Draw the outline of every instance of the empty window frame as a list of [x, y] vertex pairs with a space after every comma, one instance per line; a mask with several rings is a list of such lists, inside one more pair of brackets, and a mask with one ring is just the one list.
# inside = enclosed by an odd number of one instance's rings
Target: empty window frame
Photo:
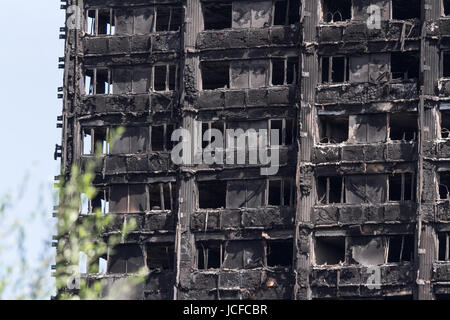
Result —
[[279, 1], [274, 1], [273, 10], [273, 25], [289, 25], [297, 23], [300, 21], [300, 0], [283, 0]]
[[441, 56], [441, 63], [442, 77], [446, 78], [450, 78], [450, 51], [442, 51]]
[[387, 237], [388, 241], [388, 248], [387, 263], [392, 263], [409, 262], [413, 261], [414, 247], [414, 235], [396, 235]]
[[438, 178], [438, 182], [439, 198], [443, 200], [447, 200], [450, 199], [450, 171], [448, 172], [440, 172]]
[[84, 89], [85, 95], [106, 94], [113, 94], [112, 77], [111, 70], [107, 69], [98, 69], [86, 69], [84, 77]]
[[173, 210], [174, 208], [175, 199], [174, 197], [176, 194], [176, 187], [174, 183], [155, 183], [147, 185], [148, 191], [148, 202], [147, 206], [150, 211], [169, 210]]
[[421, 18], [421, 0], [392, 0], [392, 18], [396, 20], [419, 19]]
[[197, 267], [199, 270], [218, 269], [222, 268], [223, 262], [224, 243], [221, 241], [201, 241], [196, 243], [197, 251]]
[[160, 125], [151, 125], [150, 130], [151, 139], [150, 137], [151, 145], [151, 151], [169, 151], [173, 149], [172, 135], [175, 129], [175, 125], [171, 124], [164, 124]]
[[299, 73], [299, 57], [289, 57], [287, 58], [276, 58], [271, 60], [272, 64], [271, 65], [271, 71], [272, 85], [286, 85], [297, 84]]
[[198, 182], [197, 186], [198, 184], [199, 209], [211, 209], [224, 208], [226, 207], [227, 183], [224, 181], [205, 181], [203, 182]]
[[[202, 125], [202, 148], [204, 149], [210, 145], [211, 143], [215, 142], [213, 138], [215, 133], [220, 132], [223, 138], [223, 141], [219, 142], [217, 141], [218, 144], [222, 144], [222, 146], [225, 146], [225, 140], [226, 124], [222, 121], [214, 121], [204, 122], [203, 120]], [[214, 132], [214, 130], [218, 131]]]
[[440, 113], [440, 131], [441, 139], [449, 139], [450, 137], [450, 111], [448, 110], [441, 110]]
[[86, 194], [81, 194], [81, 199], [80, 214], [87, 215], [99, 212], [105, 214], [109, 213], [109, 194], [108, 190], [103, 190], [101, 188], [93, 199], [89, 199]]
[[153, 83], [152, 87], [154, 91], [172, 91], [177, 89], [177, 84], [178, 66], [173, 64], [167, 65], [157, 65], [153, 67]]
[[179, 31], [182, 25], [183, 21], [183, 11], [182, 7], [162, 6], [157, 6], [156, 9], [156, 32], [171, 31]]
[[82, 154], [86, 155], [104, 154], [103, 155], [109, 154], [110, 150], [109, 137], [109, 128], [99, 127], [95, 128], [82, 128]]
[[199, 204], [199, 209], [235, 208], [254, 208], [263, 207], [267, 205], [276, 206], [293, 206], [295, 202], [295, 187], [292, 179], [286, 178], [281, 179], [270, 179], [269, 181], [260, 179], [256, 180], [231, 180], [227, 182], [223, 181], [212, 181], [198, 182]]
[[314, 249], [315, 265], [334, 265], [348, 262], [352, 264], [368, 265], [381, 265], [387, 263], [391, 263], [412, 262], [414, 250], [414, 235], [395, 235], [391, 236], [374, 236], [356, 237], [334, 236], [315, 236]]
[[391, 78], [394, 80], [400, 80], [419, 79], [420, 59], [420, 55], [416, 52], [395, 52], [391, 54]]
[[438, 261], [450, 261], [450, 233], [448, 232], [439, 232], [438, 235]]
[[[270, 145], [273, 146], [281, 145], [284, 146], [290, 146], [294, 144], [296, 132], [295, 124], [293, 119], [269, 119], [269, 137]], [[279, 136], [279, 141], [272, 141], [271, 130], [278, 130]]]
[[389, 201], [411, 201], [415, 200], [416, 185], [415, 182], [415, 173], [397, 173], [389, 176]]
[[321, 236], [319, 237], [315, 237], [314, 245], [314, 249], [315, 265], [336, 265], [345, 262], [346, 250], [346, 241], [345, 237], [341, 236]]
[[318, 203], [322, 204], [339, 203], [344, 203], [344, 180], [342, 176], [330, 176], [328, 177], [322, 176], [317, 178], [316, 183], [318, 199]]
[[91, 9], [87, 10], [86, 17], [86, 34], [97, 36], [98, 35], [115, 35], [115, 14], [113, 9]]
[[319, 115], [318, 118], [318, 133], [319, 143], [330, 144], [342, 143], [348, 141], [349, 129], [349, 116]]
[[227, 29], [232, 27], [232, 2], [227, 2], [221, 3], [220, 1], [215, 3], [202, 3], [202, 7], [204, 24], [204, 30], [218, 30]]
[[147, 257], [147, 265], [148, 269], [153, 270], [174, 270], [174, 254], [175, 256], [174, 248], [174, 244], [150, 243], [146, 245]]
[[289, 178], [285, 178], [279, 179], [274, 178], [268, 180], [268, 184], [267, 189], [268, 187], [267, 198], [267, 204], [270, 206], [281, 206], [292, 207], [294, 206], [295, 192], [293, 180]]
[[344, 56], [324, 56], [320, 57], [321, 83], [342, 83], [348, 81], [349, 77], [349, 69], [348, 58]]
[[293, 263], [293, 239], [287, 239], [285, 240], [244, 240], [222, 241], [218, 240], [204, 241], [200, 241], [196, 243], [197, 253], [196, 258], [198, 270], [206, 270], [226, 268], [227, 269], [248, 269], [257, 268], [265, 266], [275, 268], [284, 268], [291, 267]]
[[227, 61], [205, 61], [201, 63], [202, 81], [202, 86], [203, 90], [210, 90], [224, 88], [230, 88], [230, 63]]
[[144, 265], [144, 259], [141, 247], [137, 244], [119, 244], [110, 250], [108, 261], [108, 273], [114, 274], [137, 273]]
[[142, 184], [137, 185], [115, 185], [111, 186], [109, 191], [110, 197], [110, 209], [111, 213], [141, 213], [146, 211], [147, 207], [147, 194], [146, 185]]
[[[258, 134], [258, 130], [264, 129], [268, 129], [268, 141], [271, 146], [276, 146], [280, 145], [285, 146], [290, 146], [295, 143], [296, 129], [294, 119], [283, 119], [269, 119], [267, 123], [263, 121], [236, 122], [226, 123], [222, 121], [214, 121], [202, 122], [202, 148], [204, 149], [213, 141], [212, 136], [212, 131], [209, 131], [209, 135], [207, 135], [208, 130], [217, 130], [222, 133], [224, 140], [224, 146], [226, 146], [226, 129], [234, 130], [241, 129], [245, 131], [253, 128]], [[271, 137], [270, 130], [278, 130], [279, 137], [278, 141], [272, 141]], [[236, 148], [236, 140], [234, 145]]]
[[352, 0], [321, 0], [322, 10], [322, 22], [328, 23], [332, 23], [350, 20], [352, 16]]
[[443, 2], [443, 8], [444, 16], [449, 16], [450, 14], [450, 0], [442, 0]]
[[293, 239], [287, 240], [271, 240], [266, 242], [266, 256], [267, 264], [266, 262], [267, 267], [291, 267], [293, 264]]
[[417, 113], [396, 113], [392, 114], [389, 114], [389, 137], [391, 141], [416, 141], [418, 133], [418, 124]]

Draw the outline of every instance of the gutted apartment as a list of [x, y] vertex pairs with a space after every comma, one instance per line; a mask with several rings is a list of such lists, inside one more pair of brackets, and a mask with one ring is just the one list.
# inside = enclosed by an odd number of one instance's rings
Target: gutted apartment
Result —
[[[83, 275], [89, 279], [102, 279], [104, 294], [144, 267], [148, 272], [147, 281], [136, 288], [132, 299], [302, 299], [450, 299], [450, 1], [442, 0], [264, 0], [233, 1], [199, 0], [120, 1], [116, 0], [66, 0], [63, 8], [79, 7], [79, 27], [63, 27], [61, 37], [66, 41], [65, 57], [59, 60], [65, 70], [64, 85], [59, 91], [64, 105], [58, 126], [62, 128], [62, 144], [56, 147], [55, 157], [60, 159], [68, 179], [72, 164], [82, 165], [101, 153], [94, 183], [99, 192], [95, 200], [82, 195], [81, 218], [98, 210], [115, 217], [116, 225], [103, 236], [117, 232], [131, 217], [137, 220], [139, 227], [98, 261], [98, 273]], [[259, 132], [277, 129], [279, 138], [267, 137], [266, 152], [279, 152], [279, 167], [274, 175], [261, 174], [267, 163], [252, 162], [255, 153], [249, 144], [225, 154], [222, 147], [214, 147], [211, 160], [198, 152], [215, 144], [229, 145], [228, 129]], [[192, 151], [193, 163], [174, 163], [170, 156], [177, 144], [170, 137], [180, 127], [201, 141]], [[120, 126], [124, 131], [119, 140], [110, 147], [108, 139]]]

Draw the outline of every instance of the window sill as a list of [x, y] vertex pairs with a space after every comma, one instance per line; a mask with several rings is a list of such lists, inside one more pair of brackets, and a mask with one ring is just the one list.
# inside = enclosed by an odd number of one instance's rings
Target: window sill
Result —
[[326, 22], [322, 21], [319, 23], [319, 27], [334, 26], [344, 26], [352, 22], [354, 20], [350, 19], [346, 19], [348, 20], [333, 22]]
[[346, 86], [351, 86], [353, 84], [361, 84], [359, 83], [351, 83], [347, 81], [348, 82], [339, 82], [333, 83], [335, 82], [329, 83], [319, 83], [318, 85], [318, 89], [327, 88], [337, 87]]
[[[337, 146], [335, 147], [346, 146], [368, 146], [384, 144], [408, 144], [413, 145], [417, 143], [417, 141], [415, 140], [388, 140], [379, 142], [367, 143], [359, 143], [351, 142], [347, 141], [332, 143], [328, 143], [316, 142], [315, 147], [332, 147]], [[446, 139], [443, 139], [443, 141], [449, 141], [450, 139], [450, 138]]]
[[297, 23], [293, 23], [295, 24], [275, 25], [271, 25], [260, 27], [256, 27], [236, 28], [230, 27], [232, 28], [216, 29], [205, 29], [199, 32], [202, 33], [214, 33], [214, 32], [218, 33], [236, 31], [245, 31], [260, 30], [276, 28], [293, 28], [299, 24]]
[[298, 84], [286, 84], [284, 85], [269, 85], [257, 87], [241, 87], [237, 88], [223, 87], [212, 89], [203, 89], [200, 91], [205, 92], [218, 92], [222, 91], [226, 92], [233, 91], [238, 91], [259, 90], [266, 90], [277, 89], [294, 88], [298, 86]]
[[173, 213], [172, 210], [169, 210], [165, 209], [167, 210], [153, 210], [145, 211], [145, 215], [158, 215], [167, 214], [171, 214]]
[[406, 21], [411, 22], [411, 21], [415, 22], [419, 22], [420, 20], [420, 18], [415, 18], [399, 19], [392, 18], [388, 21], [394, 23], [400, 23], [398, 22], [402, 23]]
[[95, 38], [104, 38], [123, 37], [144, 36], [158, 35], [161, 34], [174, 34], [174, 35], [178, 34], [182, 31], [180, 29], [177, 31], [154, 31], [146, 33], [134, 34], [104, 34], [94, 35], [84, 32], [83, 33], [81, 37], [94, 39]]
[[[368, 268], [368, 267], [361, 264], [353, 264], [347, 263], [341, 262], [343, 263], [330, 265], [326, 264], [318, 265], [317, 264], [313, 264], [313, 269], [319, 269], [317, 270], [326, 269], [336, 269], [357, 268]], [[412, 262], [407, 261], [403, 262], [388, 262], [381, 264], [373, 266], [374, 267], [379, 267], [377, 268], [386, 267], [399, 267], [411, 265], [414, 263]]]

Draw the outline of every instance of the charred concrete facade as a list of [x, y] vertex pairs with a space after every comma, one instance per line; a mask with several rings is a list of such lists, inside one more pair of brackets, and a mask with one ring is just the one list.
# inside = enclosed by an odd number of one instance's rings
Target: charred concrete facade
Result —
[[[55, 152], [69, 176], [71, 166], [91, 160], [97, 145], [102, 145], [103, 158], [96, 170], [95, 186], [102, 192], [80, 210], [84, 216], [97, 207], [116, 217], [116, 224], [109, 232], [116, 232], [130, 217], [138, 220], [138, 229], [106, 257], [106, 273], [85, 276], [102, 280], [106, 291], [142, 267], [148, 267], [148, 280], [136, 288], [134, 299], [444, 299], [450, 297], [450, 47], [450, 1], [441, 0], [269, 0], [229, 1], [198, 0], [69, 0], [63, 5], [69, 19], [65, 29], [64, 85], [59, 96], [63, 98], [62, 143]], [[280, 129], [280, 168], [275, 176], [262, 176], [259, 165], [175, 165], [171, 160], [171, 133], [178, 128], [185, 128], [194, 136], [212, 128], [224, 132], [227, 128]], [[126, 128], [123, 136], [111, 149], [106, 141], [110, 131], [119, 126]]]

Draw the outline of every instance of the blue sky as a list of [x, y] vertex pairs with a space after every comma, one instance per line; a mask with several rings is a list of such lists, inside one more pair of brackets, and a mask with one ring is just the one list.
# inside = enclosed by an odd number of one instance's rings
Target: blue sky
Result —
[[[52, 207], [52, 198], [51, 189], [53, 176], [58, 175], [58, 162], [53, 160], [54, 145], [61, 142], [61, 129], [56, 129], [56, 117], [61, 114], [62, 102], [57, 99], [57, 87], [62, 86], [62, 71], [58, 69], [58, 57], [63, 55], [64, 40], [59, 40], [59, 27], [64, 26], [64, 11], [60, 9], [60, 0], [35, 1], [31, 0], [16, 0], [12, 1], [1, 1], [0, 20], [0, 27], [2, 31], [0, 55], [0, 153], [0, 195], [17, 189], [22, 179], [29, 173], [30, 178], [24, 198], [16, 204], [10, 214], [21, 217], [41, 206], [47, 208], [48, 216], [51, 217]], [[50, 220], [33, 222], [26, 220], [28, 238], [25, 244], [30, 261], [35, 261], [36, 254], [42, 250], [42, 241], [48, 236]], [[45, 196], [40, 200], [39, 195]]]

